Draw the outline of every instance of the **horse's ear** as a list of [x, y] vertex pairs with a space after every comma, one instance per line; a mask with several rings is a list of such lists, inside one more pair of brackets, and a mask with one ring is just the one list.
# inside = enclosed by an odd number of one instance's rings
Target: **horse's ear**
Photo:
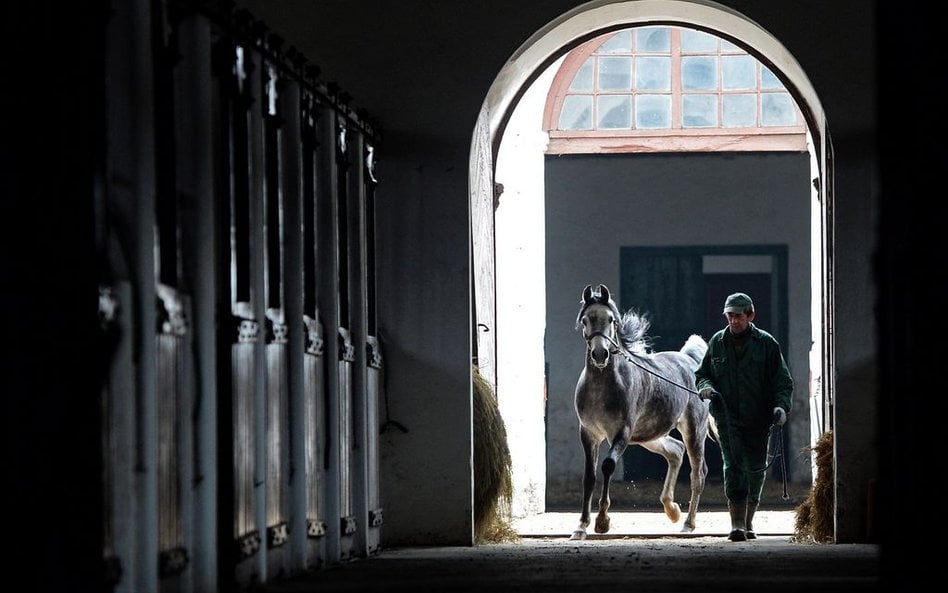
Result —
[[600, 297], [602, 301], [608, 303], [611, 299], [609, 290], [606, 285], [600, 284], [599, 287]]
[[587, 284], [583, 291], [583, 303], [588, 305], [591, 301], [592, 297], [592, 286]]

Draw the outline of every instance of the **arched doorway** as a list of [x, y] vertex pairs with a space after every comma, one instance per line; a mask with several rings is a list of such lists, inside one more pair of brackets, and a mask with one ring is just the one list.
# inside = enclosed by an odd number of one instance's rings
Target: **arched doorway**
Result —
[[[534, 84], [570, 49], [604, 32], [620, 28], [659, 22], [677, 24], [710, 32], [743, 47], [782, 78], [803, 113], [811, 139], [815, 204], [812, 243], [812, 299], [817, 305], [812, 332], [821, 345], [817, 360], [811, 362], [812, 384], [801, 387], [811, 393], [811, 436], [832, 428], [831, 394], [833, 385], [832, 310], [832, 219], [831, 148], [820, 103], [802, 70], [780, 43], [757, 25], [723, 6], [710, 2], [668, 0], [652, 2], [603, 1], [586, 4], [550, 24], [523, 45], [498, 76], [485, 101], [472, 147], [471, 169], [472, 175], [471, 194], [477, 319], [497, 331], [478, 333], [478, 361], [497, 385], [499, 402], [511, 435], [529, 435], [521, 442], [511, 441], [515, 480], [514, 513], [542, 512], [544, 503], [546, 449], [537, 446], [547, 425], [541, 401], [547, 396], [542, 378], [545, 331], [543, 325], [510, 327], [513, 317], [505, 316], [505, 303], [513, 299], [501, 298], [506, 288], [497, 285], [503, 278], [502, 254], [494, 251], [494, 245], [503, 243], [495, 234], [494, 218], [497, 196], [508, 190], [494, 186], [501, 144], [516, 109]], [[505, 339], [516, 340], [519, 366], [529, 377], [514, 385], [498, 363], [511, 357], [497, 355], [505, 349]], [[518, 320], [542, 310], [543, 294], [519, 289], [515, 313]], [[566, 414], [561, 404], [558, 416]]]

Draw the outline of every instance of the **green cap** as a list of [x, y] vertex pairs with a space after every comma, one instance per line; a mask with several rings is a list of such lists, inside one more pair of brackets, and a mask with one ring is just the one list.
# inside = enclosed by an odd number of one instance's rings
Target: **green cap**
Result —
[[738, 292], [727, 297], [724, 307], [723, 313], [749, 313], [754, 311], [754, 306], [752, 300], [747, 294]]

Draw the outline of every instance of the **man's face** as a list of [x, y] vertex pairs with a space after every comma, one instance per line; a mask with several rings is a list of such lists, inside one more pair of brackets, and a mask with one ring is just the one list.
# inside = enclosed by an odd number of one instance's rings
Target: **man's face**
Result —
[[730, 313], [725, 313], [731, 333], [734, 334], [739, 334], [743, 332], [747, 329], [748, 325], [753, 319], [754, 313], [749, 314], [743, 313], [738, 313], [728, 312]]

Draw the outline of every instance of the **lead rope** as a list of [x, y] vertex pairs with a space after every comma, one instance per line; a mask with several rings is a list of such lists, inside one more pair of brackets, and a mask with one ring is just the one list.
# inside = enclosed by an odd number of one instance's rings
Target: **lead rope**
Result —
[[601, 332], [596, 332], [586, 338], [587, 344], [587, 352], [588, 350], [589, 339], [597, 335], [601, 336], [613, 345], [615, 349], [610, 352], [614, 354], [622, 354], [628, 361], [649, 373], [690, 393], [698, 395], [698, 391], [692, 389], [676, 382], [646, 367], [634, 359], [631, 354], [627, 351], [613, 338]]
[[788, 492], [788, 481], [784, 456], [783, 453], [783, 437], [782, 426], [776, 426], [779, 434], [779, 451], [778, 455], [780, 460], [780, 468], [782, 477], [783, 491], [782, 499], [787, 502], [790, 498]]

